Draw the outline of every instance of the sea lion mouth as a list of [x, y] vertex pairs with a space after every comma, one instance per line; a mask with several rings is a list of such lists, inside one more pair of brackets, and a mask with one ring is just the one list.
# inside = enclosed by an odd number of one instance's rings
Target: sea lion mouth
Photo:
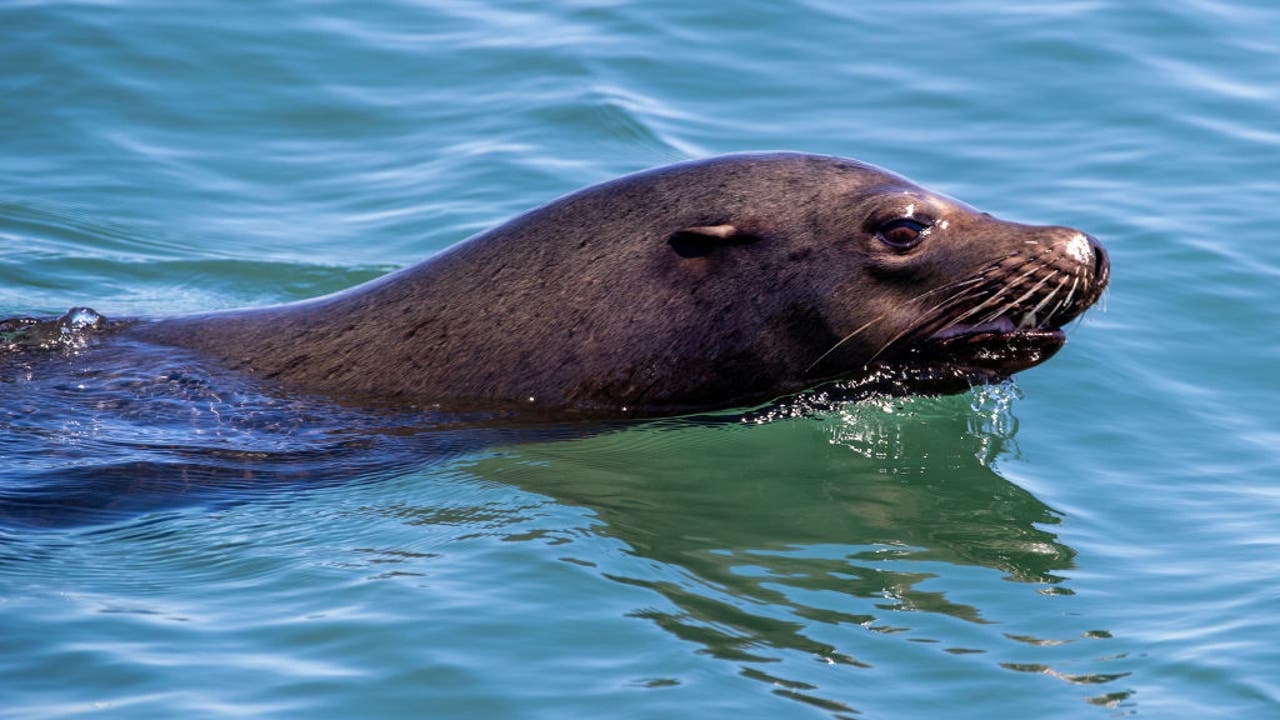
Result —
[[893, 356], [877, 362], [876, 390], [892, 394], [947, 394], [962, 392], [972, 386], [1003, 382], [1015, 374], [1048, 360], [1062, 348], [1067, 336], [1061, 327], [1017, 327], [1010, 318], [1004, 317], [976, 325], [954, 325], [909, 345]]
[[934, 334], [907, 352], [907, 362], [944, 365], [976, 379], [999, 380], [1043, 362], [1051, 357], [1065, 344], [1066, 336], [1062, 328], [1048, 326], [1015, 327], [1011, 319], [1004, 317], [977, 326], [957, 325]]

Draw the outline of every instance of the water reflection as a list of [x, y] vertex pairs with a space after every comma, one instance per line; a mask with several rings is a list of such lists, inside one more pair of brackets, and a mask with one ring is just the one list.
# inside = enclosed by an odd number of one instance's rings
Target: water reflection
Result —
[[[1074, 552], [1053, 533], [1062, 516], [996, 471], [998, 459], [1016, 454], [1016, 421], [1009, 408], [1013, 389], [979, 390], [970, 408], [965, 398], [865, 401], [825, 415], [746, 426], [701, 427], [669, 423], [567, 443], [526, 446], [474, 464], [474, 474], [592, 509], [599, 521], [592, 531], [623, 543], [640, 563], [599, 568], [605, 578], [657, 592], [667, 603], [633, 612], [712, 656], [740, 664], [743, 676], [769, 683], [776, 693], [843, 715], [857, 710], [839, 693], [815, 680], [811, 662], [858, 669], [902, 663], [905, 644], [932, 646], [955, 657], [995, 652], [998, 663], [1009, 647], [1059, 648], [1106, 636], [1072, 628], [1070, 637], [1041, 636], [1064, 629], [1059, 622], [1020, 628], [1019, 607], [1045, 595], [1069, 595], [1062, 573], [1072, 567]], [[1111, 681], [1124, 674], [1064, 673], [1043, 661], [1043, 672], [1079, 685]], [[1025, 600], [1010, 600], [1008, 581], [1025, 584], [1013, 592]], [[1001, 663], [1007, 670], [1026, 671], [1027, 663]], [[1058, 656], [1079, 661], [1074, 650]]]

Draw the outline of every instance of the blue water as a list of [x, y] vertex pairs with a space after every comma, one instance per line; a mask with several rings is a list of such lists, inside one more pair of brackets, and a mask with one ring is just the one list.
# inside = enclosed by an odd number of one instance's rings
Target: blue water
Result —
[[[996, 2], [500, 3], [8, 3], [0, 8], [0, 316], [58, 314], [80, 305], [116, 318], [271, 303], [330, 293], [406, 265], [563, 192], [645, 167], [728, 151], [781, 148], [845, 155], [882, 165], [1004, 218], [1076, 226], [1101, 238], [1113, 260], [1112, 288], [1056, 358], [1007, 385], [948, 398], [879, 399], [763, 424], [651, 424], [616, 432], [459, 430], [441, 435], [379, 410], [287, 399], [178, 354], [137, 353], [126, 372], [96, 373], [71, 354], [53, 376], [0, 375], [0, 501], [19, 512], [0, 531], [0, 714], [6, 717], [887, 718], [1280, 717], [1280, 242], [1280, 8], [1266, 2], [1064, 2], [1020, 7]], [[117, 501], [91, 512], [80, 499], [104, 490]]]

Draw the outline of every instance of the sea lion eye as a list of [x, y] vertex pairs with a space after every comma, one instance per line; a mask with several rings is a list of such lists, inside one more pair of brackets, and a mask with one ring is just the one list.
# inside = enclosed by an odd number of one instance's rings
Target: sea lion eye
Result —
[[926, 236], [929, 225], [907, 218], [900, 218], [883, 223], [877, 230], [877, 235], [882, 241], [896, 249], [905, 250], [916, 246]]

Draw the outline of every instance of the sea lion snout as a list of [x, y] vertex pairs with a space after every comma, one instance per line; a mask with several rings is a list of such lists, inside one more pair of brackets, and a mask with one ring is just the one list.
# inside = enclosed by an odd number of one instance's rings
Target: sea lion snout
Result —
[[1038, 237], [1028, 241], [1028, 245], [1039, 245], [1043, 250], [1039, 253], [1032, 253], [1040, 258], [1050, 275], [1059, 278], [1058, 282], [1066, 292], [1062, 304], [1053, 310], [1062, 322], [1083, 312], [1099, 298], [1109, 281], [1110, 263], [1106, 250], [1096, 238], [1074, 228], [1063, 226], [1049, 226]]
[[1104, 284], [1109, 277], [1109, 258], [1105, 249], [1095, 237], [1074, 228], [1065, 226], [1049, 226], [1044, 229], [1045, 238], [1029, 240], [1027, 244], [1040, 244], [1048, 246], [1058, 257], [1057, 264], [1063, 271], [1075, 274], [1086, 272]]

